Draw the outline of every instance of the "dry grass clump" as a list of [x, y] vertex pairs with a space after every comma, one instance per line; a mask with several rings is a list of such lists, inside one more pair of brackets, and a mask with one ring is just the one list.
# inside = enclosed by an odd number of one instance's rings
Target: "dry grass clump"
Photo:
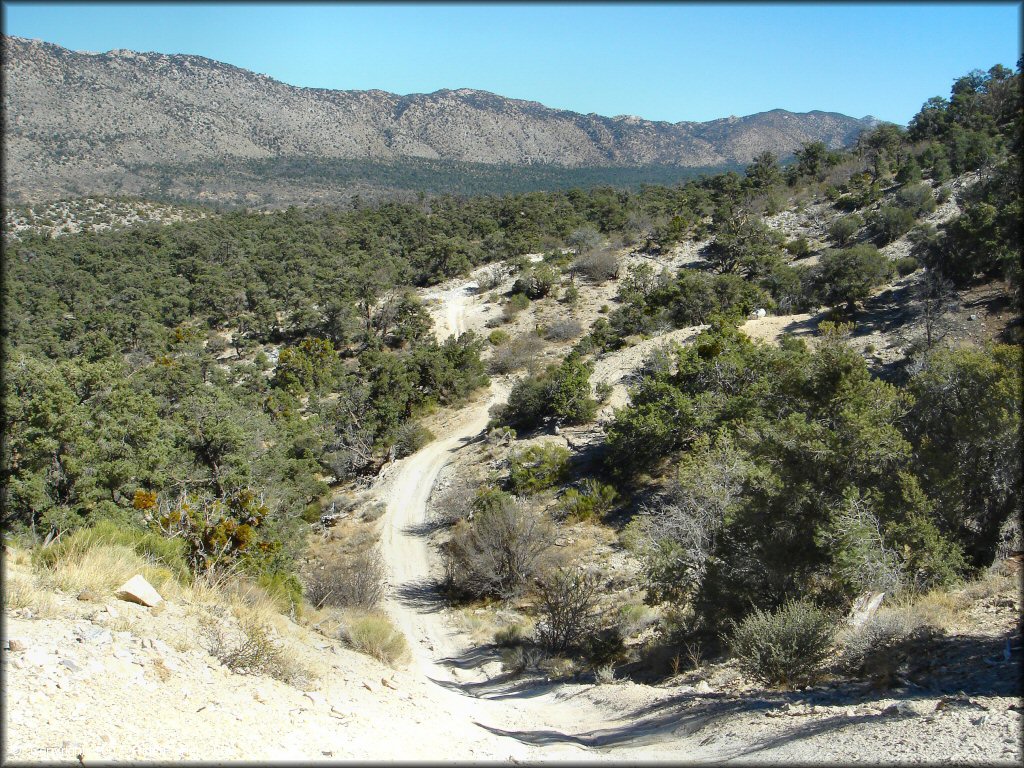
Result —
[[52, 593], [48, 590], [39, 586], [38, 579], [29, 573], [12, 573], [9, 569], [5, 575], [5, 581], [3, 601], [5, 613], [9, 614], [15, 611], [29, 611], [34, 618], [52, 618], [56, 613], [56, 606]]
[[404, 636], [391, 622], [387, 616], [379, 612], [360, 612], [348, 614], [339, 633], [340, 639], [353, 649], [371, 656], [382, 662], [393, 666], [408, 658], [409, 650]]
[[72, 593], [90, 590], [104, 596], [112, 595], [117, 588], [137, 574], [141, 574], [162, 596], [177, 595], [179, 585], [170, 569], [153, 564], [128, 547], [121, 545], [99, 545], [83, 551], [72, 551], [48, 565], [42, 565], [40, 571], [44, 583], [56, 589]]
[[141, 575], [165, 597], [178, 595], [193, 580], [184, 559], [181, 540], [166, 538], [154, 533], [127, 528], [108, 520], [102, 520], [92, 527], [79, 529], [48, 545], [34, 550], [31, 561], [47, 586], [68, 592], [93, 591], [103, 596], [111, 595], [120, 585], [137, 574]]

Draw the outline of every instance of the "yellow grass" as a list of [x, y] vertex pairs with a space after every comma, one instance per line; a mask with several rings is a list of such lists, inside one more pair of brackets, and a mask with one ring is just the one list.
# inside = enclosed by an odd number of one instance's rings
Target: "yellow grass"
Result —
[[349, 612], [345, 619], [342, 638], [354, 649], [371, 656], [382, 662], [394, 666], [408, 659], [409, 651], [404, 635], [391, 622], [385, 614], [377, 612]]
[[43, 566], [40, 571], [44, 583], [63, 591], [75, 593], [90, 589], [103, 597], [111, 596], [123, 584], [135, 575], [140, 574], [165, 598], [179, 595], [178, 583], [172, 572], [166, 567], [154, 565], [128, 547], [121, 545], [98, 545], [82, 551], [71, 551], [50, 566]]

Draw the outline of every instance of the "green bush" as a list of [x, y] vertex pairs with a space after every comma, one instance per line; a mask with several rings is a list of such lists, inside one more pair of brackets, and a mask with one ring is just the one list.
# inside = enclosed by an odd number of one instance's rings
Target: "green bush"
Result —
[[908, 210], [916, 216], [920, 216], [934, 211], [936, 207], [936, 202], [930, 185], [926, 183], [918, 183], [905, 185], [897, 194], [897, 202], [899, 206]]
[[567, 489], [560, 500], [559, 509], [562, 515], [571, 519], [584, 521], [602, 517], [612, 509], [618, 494], [613, 487], [594, 479], [588, 478], [582, 482], [579, 489], [571, 488]]
[[908, 232], [914, 226], [915, 216], [911, 211], [893, 206], [883, 206], [868, 215], [868, 224], [876, 240], [881, 246], [892, 242]]
[[557, 367], [551, 367], [540, 376], [528, 376], [516, 382], [509, 395], [507, 403], [497, 408], [494, 413], [494, 423], [527, 430], [538, 427], [546, 418], [553, 418], [563, 423], [574, 424], [586, 423], [594, 418], [597, 410], [597, 402], [591, 397], [589, 379], [592, 366], [584, 362], [576, 351], [571, 351], [565, 360]]
[[810, 246], [807, 237], [802, 237], [786, 242], [784, 247], [789, 254], [797, 258], [805, 257], [810, 254]]
[[872, 289], [888, 280], [893, 270], [893, 263], [888, 259], [874, 246], [867, 244], [859, 244], [843, 249], [828, 249], [823, 254], [819, 265], [820, 277], [826, 301], [830, 306], [845, 302], [851, 311], [856, 303], [868, 298]]
[[828, 233], [830, 238], [840, 245], [846, 245], [863, 224], [863, 220], [859, 215], [853, 214], [852, 215], [841, 217], [832, 222], [828, 229]]
[[499, 329], [495, 329], [489, 334], [488, 339], [493, 346], [499, 346], [509, 341], [510, 335], [506, 332]]
[[395, 457], [400, 458], [411, 455], [435, 439], [435, 435], [429, 429], [418, 422], [408, 420], [399, 427], [394, 441]]
[[510, 457], [509, 488], [515, 494], [534, 494], [546, 489], [565, 479], [568, 472], [569, 451], [564, 447], [556, 444], [548, 443], [541, 445], [533, 445], [520, 452], [513, 453]]
[[519, 313], [529, 307], [530, 301], [529, 297], [520, 292], [514, 292], [505, 303], [503, 307], [503, 317], [506, 322], [511, 320]]
[[514, 283], [512, 288], [513, 294], [524, 294], [527, 298], [535, 300], [548, 296], [559, 282], [559, 271], [547, 264], [542, 264], [537, 267], [522, 274]]
[[912, 256], [900, 257], [895, 263], [896, 272], [902, 277], [904, 277], [911, 274], [917, 270], [919, 266], [917, 259]]
[[746, 617], [735, 627], [731, 641], [732, 649], [744, 674], [751, 678], [769, 685], [794, 686], [805, 684], [812, 680], [830, 653], [836, 626], [834, 618], [808, 601], [790, 601], [774, 612], [758, 610]]

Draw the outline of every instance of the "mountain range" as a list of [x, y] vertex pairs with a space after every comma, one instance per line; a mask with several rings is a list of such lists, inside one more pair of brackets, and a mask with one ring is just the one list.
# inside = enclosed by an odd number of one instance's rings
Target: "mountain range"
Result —
[[244, 189], [248, 202], [285, 203], [300, 199], [328, 199], [342, 187], [349, 191], [382, 186], [414, 188], [416, 183], [404, 177], [381, 182], [379, 168], [401, 166], [422, 179], [442, 171], [500, 179], [495, 167], [521, 169], [526, 178], [577, 178], [584, 169], [604, 169], [612, 174], [642, 167], [673, 173], [741, 166], [766, 149], [784, 158], [806, 141], [821, 141], [833, 148], [846, 145], [878, 120], [817, 111], [796, 113], [780, 110], [703, 122], [654, 122], [631, 116], [607, 117], [549, 108], [541, 104], [465, 88], [402, 96], [379, 90], [333, 90], [292, 86], [255, 73], [203, 57], [115, 50], [104, 53], [77, 52], [42, 41], [3, 36], [4, 187], [6, 200], [27, 201], [90, 193], [152, 193], [223, 199]]

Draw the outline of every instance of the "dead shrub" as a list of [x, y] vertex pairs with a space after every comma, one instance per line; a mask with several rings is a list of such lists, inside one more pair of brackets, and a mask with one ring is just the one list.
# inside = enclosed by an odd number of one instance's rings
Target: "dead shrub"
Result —
[[444, 547], [446, 586], [453, 594], [474, 597], [495, 596], [506, 598], [517, 596], [538, 570], [541, 557], [551, 546], [550, 527], [539, 513], [526, 507], [522, 501], [500, 492], [489, 494], [486, 503], [478, 503], [472, 522], [462, 521], [454, 527], [450, 541]]
[[547, 651], [557, 653], [581, 646], [584, 636], [592, 630], [593, 624], [592, 612], [594, 607], [598, 580], [594, 574], [581, 571], [559, 568], [536, 582], [541, 603], [539, 609], [540, 617], [536, 631], [539, 644]]
[[234, 628], [209, 619], [201, 625], [203, 647], [221, 663], [237, 674], [252, 675], [266, 675], [285, 682], [291, 682], [296, 676], [297, 670], [285, 657], [279, 644], [273, 639], [265, 626], [251, 617], [243, 617]]
[[489, 362], [490, 373], [499, 375], [510, 373], [528, 366], [540, 355], [544, 347], [544, 341], [533, 333], [521, 335], [499, 347], [495, 348]]
[[583, 328], [580, 322], [572, 318], [560, 318], [550, 323], [545, 329], [544, 336], [548, 341], [566, 341], [575, 339], [582, 335]]
[[590, 280], [596, 283], [601, 283], [618, 277], [620, 269], [620, 262], [614, 251], [607, 249], [600, 249], [582, 255], [573, 263], [573, 269], [583, 274]]
[[336, 560], [308, 573], [304, 579], [304, 589], [307, 600], [314, 608], [335, 607], [370, 609], [378, 605], [384, 594], [385, 569], [377, 548], [368, 548], [358, 552], [339, 555]]

